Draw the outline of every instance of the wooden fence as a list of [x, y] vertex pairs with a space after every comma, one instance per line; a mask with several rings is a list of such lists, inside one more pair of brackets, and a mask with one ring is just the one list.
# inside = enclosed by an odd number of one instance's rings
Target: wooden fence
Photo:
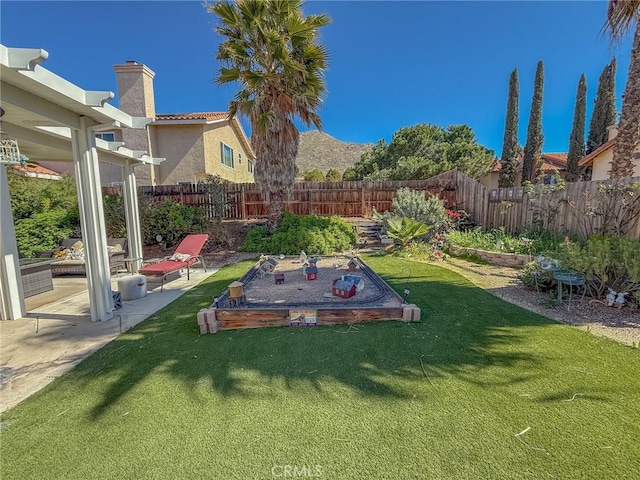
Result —
[[[298, 214], [335, 215], [346, 217], [370, 217], [374, 209], [379, 212], [391, 210], [393, 197], [398, 189], [403, 187], [427, 191], [442, 198], [448, 208], [454, 208], [458, 205], [457, 194], [460, 173], [454, 170], [426, 180], [365, 182], [361, 181], [331, 182], [299, 182], [294, 184], [290, 197], [284, 206], [287, 211]], [[254, 183], [223, 183], [225, 202], [223, 217], [230, 219], [250, 219], [267, 218], [268, 204], [259, 186]], [[187, 205], [205, 207], [211, 216], [215, 216], [215, 203], [211, 193], [207, 192], [205, 184], [179, 184], [177, 185], [142, 186], [137, 189], [140, 197], [152, 197], [159, 201], [168, 199]], [[120, 187], [103, 187], [103, 194], [120, 194]]]
[[486, 217], [482, 224], [488, 228], [503, 228], [509, 232], [516, 233], [534, 229], [542, 229], [561, 235], [567, 235], [584, 239], [592, 235], [607, 233], [626, 234], [633, 238], [640, 238], [640, 188], [634, 188], [630, 185], [640, 183], [640, 178], [626, 178], [586, 182], [575, 182], [567, 183], [564, 189], [556, 189], [552, 186], [538, 185], [529, 193], [522, 187], [488, 189], [488, 199]]
[[[621, 190], [617, 185], [628, 185], [639, 182], [640, 178], [568, 183], [565, 189], [554, 191], [551, 186], [539, 185], [530, 194], [522, 187], [489, 189], [455, 169], [425, 180], [402, 181], [300, 182], [295, 184], [284, 209], [297, 214], [336, 215], [344, 217], [370, 217], [374, 209], [379, 212], [391, 210], [392, 200], [397, 190], [403, 187], [427, 191], [443, 199], [446, 207], [465, 210], [474, 222], [487, 228], [504, 228], [507, 232], [518, 233], [537, 228], [542, 228], [558, 234], [584, 238], [597, 233], [608, 222], [609, 228], [624, 227], [626, 233], [634, 238], [640, 238], [640, 222], [632, 211], [640, 211], [640, 188], [635, 190], [635, 195], [614, 195]], [[203, 185], [189, 184], [150, 186], [139, 187], [139, 195], [162, 200], [169, 199], [183, 204], [204, 207], [210, 216], [222, 216], [228, 219], [258, 219], [267, 217], [268, 205], [258, 184], [245, 183], [241, 184], [223, 184], [224, 212], [215, 212], [217, 207], [212, 195]], [[618, 210], [624, 201], [631, 206], [617, 218], [611, 213]], [[119, 187], [104, 187], [104, 193], [120, 193]], [[626, 219], [635, 219], [628, 225], [622, 225]], [[607, 190], [609, 194], [603, 194], [601, 190]]]

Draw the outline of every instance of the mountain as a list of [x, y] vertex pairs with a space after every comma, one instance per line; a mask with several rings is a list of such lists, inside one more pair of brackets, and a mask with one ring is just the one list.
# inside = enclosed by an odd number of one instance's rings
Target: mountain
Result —
[[360, 158], [362, 154], [371, 151], [373, 144], [363, 144], [351, 143], [340, 141], [323, 132], [316, 130], [301, 133], [300, 138], [298, 154], [296, 161], [299, 170], [299, 174], [317, 168], [326, 174], [327, 170], [331, 168], [336, 168], [342, 173], [346, 168], [354, 165]]

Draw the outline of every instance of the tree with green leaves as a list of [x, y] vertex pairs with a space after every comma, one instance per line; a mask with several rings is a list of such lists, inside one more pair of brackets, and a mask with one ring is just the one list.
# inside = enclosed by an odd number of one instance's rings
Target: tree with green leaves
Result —
[[566, 175], [565, 179], [568, 181], [577, 181], [580, 176], [580, 168], [578, 165], [579, 160], [585, 155], [585, 143], [584, 138], [586, 118], [586, 94], [587, 88], [585, 75], [581, 74], [577, 88], [576, 99], [574, 110], [573, 124], [569, 140], [569, 145]]
[[518, 137], [518, 111], [519, 91], [518, 76], [517, 69], [514, 69], [510, 76], [504, 137], [501, 158], [501, 169], [499, 177], [499, 187], [514, 187], [518, 171], [519, 166], [518, 157], [519, 152]]
[[472, 178], [478, 178], [488, 172], [495, 158], [494, 152], [478, 144], [472, 129], [465, 125], [455, 125], [444, 128], [431, 124], [420, 124], [409, 127], [404, 127], [395, 132], [389, 144], [381, 140], [375, 145], [371, 151], [364, 154], [354, 167], [359, 179], [396, 180], [426, 179], [443, 172], [456, 168]]
[[354, 181], [358, 179], [357, 174], [355, 168], [351, 167], [347, 167], [343, 172], [341, 180], [344, 181]]
[[527, 134], [527, 140], [524, 149], [523, 160], [522, 183], [528, 181], [535, 184], [542, 175], [542, 161], [541, 154], [543, 141], [542, 126], [543, 77], [544, 79], [543, 62], [539, 61], [537, 65], [534, 83], [534, 90], [532, 98]]
[[633, 156], [636, 148], [640, 142], [640, 30], [638, 26], [638, 18], [640, 6], [640, 0], [609, 0], [608, 6], [607, 17], [604, 28], [609, 31], [612, 39], [617, 40], [621, 38], [633, 27], [634, 32], [629, 67], [618, 128], [618, 133], [613, 151], [613, 157], [610, 177], [614, 178], [632, 176], [634, 168]]
[[325, 181], [330, 182], [338, 182], [342, 180], [342, 175], [338, 169], [334, 168], [330, 168], [327, 172], [325, 176]]
[[325, 181], [325, 175], [319, 169], [315, 168], [311, 170], [303, 173], [303, 177], [304, 181], [311, 182], [321, 182]]
[[237, 82], [240, 88], [228, 107], [230, 117], [240, 114], [248, 117], [251, 127], [251, 145], [256, 155], [254, 177], [268, 197], [268, 226], [272, 232], [281, 221], [284, 203], [295, 181], [297, 170], [295, 161], [299, 144], [299, 132], [293, 121], [297, 118], [307, 126], [313, 125], [321, 131], [322, 125], [318, 112], [326, 89], [323, 74], [327, 66], [327, 50], [316, 41], [320, 28], [330, 23], [329, 17], [323, 14], [304, 16], [302, 10], [303, 2], [299, 0], [220, 0], [207, 6], [207, 10], [220, 18], [216, 31], [225, 39], [220, 43], [216, 57], [222, 64], [215, 81], [220, 85]]
[[586, 154], [591, 153], [608, 140], [608, 127], [616, 124], [615, 89], [616, 57], [614, 57], [610, 63], [604, 67], [599, 78], [597, 92], [590, 124], [586, 147]]

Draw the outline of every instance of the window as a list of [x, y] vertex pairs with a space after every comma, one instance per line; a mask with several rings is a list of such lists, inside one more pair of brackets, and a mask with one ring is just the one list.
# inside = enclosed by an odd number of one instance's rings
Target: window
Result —
[[242, 154], [240, 153], [238, 153], [238, 164], [241, 165], [242, 163]]
[[108, 142], [115, 142], [115, 133], [113, 132], [102, 132], [94, 134], [96, 137]]
[[233, 149], [229, 146], [221, 142], [221, 163], [229, 167], [234, 168]]
[[248, 171], [249, 173], [253, 173], [254, 168], [252, 160], [248, 160], [247, 163], [248, 167]]

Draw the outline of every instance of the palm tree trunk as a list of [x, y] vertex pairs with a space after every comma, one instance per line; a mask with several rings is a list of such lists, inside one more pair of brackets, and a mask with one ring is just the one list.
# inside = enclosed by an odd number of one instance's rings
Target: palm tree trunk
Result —
[[284, 202], [286, 193], [281, 191], [279, 192], [272, 192], [270, 195], [270, 199], [268, 209], [268, 219], [267, 224], [268, 230], [271, 234], [279, 226], [282, 219], [284, 208]]
[[610, 173], [610, 178], [623, 177], [629, 177], [633, 175], [633, 154], [640, 141], [640, 30], [636, 23], [627, 81], [623, 98], [622, 110], [619, 123], [619, 129], [614, 148], [612, 166]]

